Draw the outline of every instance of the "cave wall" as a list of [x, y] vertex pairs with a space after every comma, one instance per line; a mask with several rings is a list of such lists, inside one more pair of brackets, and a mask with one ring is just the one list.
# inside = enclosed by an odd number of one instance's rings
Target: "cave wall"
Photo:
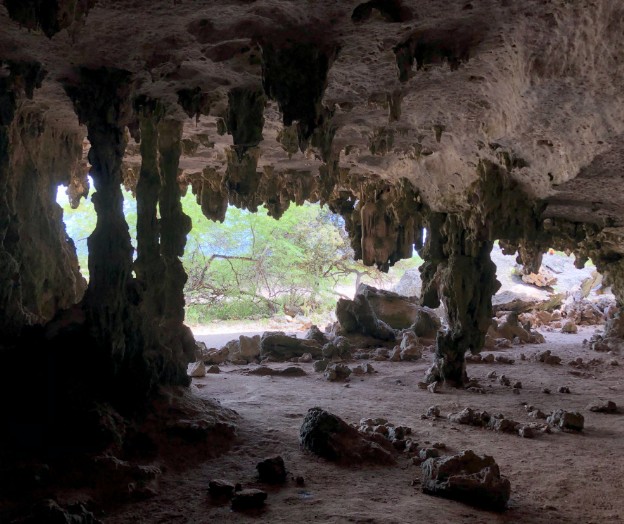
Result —
[[70, 307], [82, 298], [86, 283], [80, 272], [73, 242], [66, 234], [61, 207], [56, 202], [57, 187], [82, 170], [82, 136], [79, 130], [58, 128], [53, 119], [47, 118], [29, 101], [44, 76], [38, 64], [8, 64], [9, 75], [0, 81], [0, 312], [0, 340], [18, 336], [24, 327], [45, 323], [53, 318], [57, 311]]

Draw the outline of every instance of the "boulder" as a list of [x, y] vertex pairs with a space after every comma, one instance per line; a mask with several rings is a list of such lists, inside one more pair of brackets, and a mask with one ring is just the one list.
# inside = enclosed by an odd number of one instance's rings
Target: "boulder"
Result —
[[262, 359], [266, 358], [270, 358], [281, 361], [289, 360], [295, 357], [300, 357], [308, 353], [314, 358], [320, 358], [322, 355], [322, 347], [316, 340], [299, 339], [293, 336], [289, 336], [281, 332], [265, 332], [262, 336], [260, 343], [260, 355]]
[[405, 297], [391, 291], [381, 290], [365, 284], [361, 284], [358, 288], [356, 294], [364, 297], [370, 305], [377, 318], [381, 320], [394, 329], [405, 329], [412, 325], [416, 320], [417, 313], [421, 308], [418, 304], [417, 299]]
[[393, 291], [398, 294], [405, 297], [420, 297], [422, 286], [422, 282], [420, 272], [418, 268], [413, 268], [405, 271], [398, 283], [394, 286]]
[[220, 479], [214, 479], [209, 481], [209, 493], [211, 497], [218, 498], [231, 498], [234, 493], [235, 488], [234, 484], [228, 481]]
[[396, 336], [395, 331], [387, 324], [377, 317], [366, 297], [356, 294], [353, 300], [339, 299], [336, 308], [336, 316], [341, 327], [344, 333], [358, 333], [378, 339], [383, 340], [394, 340]]
[[225, 346], [219, 349], [215, 348], [210, 348], [202, 352], [202, 358], [201, 358], [206, 365], [217, 365], [222, 364], [228, 359], [229, 355], [229, 347]]
[[554, 412], [548, 417], [547, 422], [552, 425], [562, 430], [576, 431], [579, 432], [583, 430], [584, 426], [584, 416], [577, 412], [570, 412], [560, 409]]
[[498, 512], [504, 510], [510, 497], [511, 489], [509, 480], [501, 476], [499, 468], [494, 459], [490, 456], [480, 457], [469, 449], [453, 456], [427, 459], [421, 465], [423, 475], [422, 484], [422, 489], [424, 493], [451, 499]]
[[205, 365], [203, 361], [196, 361], [188, 365], [187, 374], [191, 377], [196, 378], [200, 378], [206, 376], [206, 369]]
[[351, 372], [350, 368], [344, 364], [338, 364], [331, 364], [326, 367], [324, 374], [325, 378], [329, 381], [337, 381], [346, 380], [350, 376]]
[[326, 344], [329, 340], [325, 334], [315, 325], [312, 325], [306, 333], [304, 338], [308, 340], [313, 340], [319, 343], [321, 346]]
[[243, 335], [239, 336], [239, 358], [245, 359], [249, 362], [255, 361], [260, 354], [260, 343], [261, 339], [260, 335], [255, 335], [251, 337]]
[[593, 412], [612, 414], [617, 413], [617, 406], [615, 402], [611, 401], [607, 401], [607, 402], [591, 405], [588, 409]]
[[260, 482], [271, 484], [282, 484], [286, 482], [287, 474], [283, 458], [280, 456], [276, 456], [264, 460], [258, 463], [256, 467], [258, 471], [258, 475]]
[[375, 464], [394, 464], [395, 460], [392, 451], [392, 445], [388, 440], [386, 447], [370, 438], [366, 437], [339, 417], [317, 407], [309, 410], [300, 429], [300, 442], [303, 448], [325, 459], [347, 465], [352, 464], [370, 463]]
[[419, 307], [412, 325], [411, 328], [418, 337], [430, 339], [435, 338], [439, 329], [440, 329], [441, 325], [440, 319], [433, 309], [426, 307]]
[[571, 334], [575, 334], [578, 332], [578, 328], [574, 321], [568, 320], [563, 325], [561, 329], [562, 334], [563, 333]]
[[325, 370], [329, 364], [329, 361], [325, 359], [320, 359], [322, 360], [318, 360], [313, 363], [313, 368], [315, 372], [321, 372], [325, 371]]
[[423, 347], [420, 343], [415, 333], [410, 330], [403, 333], [402, 339], [399, 348], [399, 354], [400, 360], [408, 361], [417, 360], [422, 358]]

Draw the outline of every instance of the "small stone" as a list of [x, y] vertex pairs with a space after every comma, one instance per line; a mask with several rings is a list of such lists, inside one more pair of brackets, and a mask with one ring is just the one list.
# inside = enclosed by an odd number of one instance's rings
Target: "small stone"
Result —
[[535, 434], [534, 430], [530, 427], [526, 426], [523, 426], [519, 428], [518, 433], [522, 438], [534, 438]]
[[578, 328], [576, 324], [572, 321], [566, 321], [561, 328], [561, 332], [563, 333], [574, 334], [578, 332]]
[[431, 458], [436, 458], [440, 456], [440, 453], [438, 449], [434, 448], [424, 448], [419, 451], [419, 458], [424, 461], [425, 460]]
[[211, 365], [211, 366], [207, 368], [206, 373], [209, 374], [218, 374], [222, 371], [221, 370], [218, 365]]
[[445, 450], [447, 445], [441, 442], [437, 442], [432, 444], [432, 447], [439, 450]]
[[270, 484], [283, 484], [286, 480], [286, 471], [284, 461], [281, 456], [277, 456], [263, 460], [256, 465], [258, 471], [259, 481]]
[[515, 363], [515, 359], [502, 355], [498, 355], [495, 357], [495, 361], [499, 363], [506, 364], [513, 364]]
[[582, 431], [584, 426], [584, 418], [579, 412], [570, 412], [560, 409], [554, 412], [548, 417], [547, 422], [552, 425], [562, 430]]
[[485, 356], [484, 356], [482, 360], [485, 363], [492, 363], [495, 361], [495, 357], [493, 354], [489, 354]]
[[258, 489], [245, 489], [235, 493], [232, 499], [231, 508], [236, 511], [258, 508], [263, 506], [267, 497], [267, 493]]
[[321, 359], [323, 360], [318, 360], [313, 363], [313, 368], [315, 372], [321, 372], [325, 371], [325, 370], [329, 364], [329, 361], [325, 359]]
[[565, 386], [560, 386], [558, 390], [559, 393], [568, 394], [570, 394], [570, 390], [569, 387]]
[[493, 379], [497, 377], [497, 375], [496, 371], [492, 371], [488, 373], [486, 377], [489, 379]]
[[336, 364], [331, 364], [326, 367], [324, 375], [328, 381], [337, 381], [346, 380], [352, 372], [350, 368], [346, 364], [334, 363]]
[[439, 387], [439, 382], [437, 381], [435, 381], [433, 382], [427, 386], [427, 390], [431, 393], [438, 393]]
[[192, 363], [188, 365], [187, 373], [190, 377], [197, 378], [203, 378], [206, 374], [206, 369], [205, 365], [203, 361], [197, 361]]
[[513, 386], [514, 389], [522, 389], [522, 383], [519, 381], [518, 381], [514, 383]]
[[600, 404], [590, 405], [589, 410], [593, 412], [604, 413], [610, 414], [617, 413], [617, 406], [615, 402], [611, 401], [607, 401], [606, 403]]
[[440, 408], [437, 406], [430, 406], [427, 411], [426, 413], [426, 417], [431, 418], [436, 418], [440, 416]]
[[504, 386], [510, 386], [511, 384], [509, 378], [504, 375], [501, 375], [499, 379], [499, 383]]
[[426, 382], [422, 382], [422, 381], [417, 383], [418, 388], [421, 389], [426, 390], [428, 388], [428, 384]]
[[609, 364], [612, 366], [618, 366], [619, 364], [618, 360], [614, 359], [613, 359], [609, 361]]
[[212, 497], [219, 498], [231, 498], [234, 493], [235, 489], [235, 485], [232, 483], [225, 480], [219, 479], [216, 479], [209, 481], [209, 493]]
[[295, 482], [297, 486], [303, 486], [305, 483], [304, 477], [302, 476], [298, 476], [295, 478]]
[[522, 353], [520, 355], [520, 360], [525, 361], [527, 360], [526, 354]]
[[542, 393], [547, 394], [551, 394], [551, 390], [548, 388], [543, 388], [542, 391]]
[[298, 362], [301, 363], [311, 363], [313, 360], [311, 353], [305, 353], [300, 357], [298, 358]]
[[546, 419], [547, 415], [542, 411], [538, 409], [537, 409], [530, 411], [528, 414], [529, 417], [537, 419]]

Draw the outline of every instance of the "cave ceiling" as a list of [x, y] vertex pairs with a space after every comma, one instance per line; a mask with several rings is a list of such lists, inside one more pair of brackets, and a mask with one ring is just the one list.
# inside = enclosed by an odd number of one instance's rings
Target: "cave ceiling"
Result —
[[[57, 0], [57, 11], [42, 13], [40, 1], [24, 2], [33, 12], [20, 11], [19, 2], [7, 0], [0, 7], [0, 61], [38, 61], [47, 73], [31, 104], [54, 125], [80, 135], [79, 124], [65, 86], [77, 83], [80, 68], [114, 68], [131, 72], [133, 96], [159, 100], [170, 119], [184, 121], [181, 175], [198, 176], [207, 172], [224, 173], [234, 158], [253, 157], [257, 170], [317, 177], [323, 166], [331, 162], [341, 172], [393, 182], [408, 179], [429, 207], [437, 211], [457, 211], [469, 206], [467, 190], [479, 175], [478, 165], [484, 161], [501, 165], [529, 196], [547, 202], [544, 215], [609, 227], [616, 236], [624, 224], [624, 169], [624, 4], [611, 0], [579, 1], [555, 0], [455, 0], [384, 1], [304, 0], [212, 1], [174, 0]], [[138, 171], [141, 147], [131, 139], [126, 152], [126, 169]], [[127, 122], [134, 137], [132, 119]]]

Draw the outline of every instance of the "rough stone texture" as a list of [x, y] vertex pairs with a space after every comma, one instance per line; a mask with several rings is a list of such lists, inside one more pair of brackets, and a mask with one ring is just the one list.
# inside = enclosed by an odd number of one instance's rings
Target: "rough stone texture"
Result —
[[338, 417], [320, 408], [311, 408], [308, 412], [300, 429], [300, 442], [303, 447], [321, 457], [345, 464], [373, 463], [378, 464], [391, 464], [395, 461], [393, 455], [378, 443], [361, 435], [357, 430]]
[[367, 300], [378, 319], [384, 322], [393, 329], [403, 329], [407, 328], [416, 322], [418, 315], [420, 309], [415, 299], [411, 300], [396, 293], [390, 291], [380, 290], [365, 284], [361, 284], [356, 291], [356, 295], [361, 295]]
[[584, 416], [577, 412], [571, 412], [561, 409], [555, 411], [547, 418], [547, 422], [552, 425], [557, 427], [562, 430], [582, 431], [584, 427]]
[[252, 509], [260, 508], [264, 505], [268, 495], [264, 491], [257, 489], [245, 489], [236, 492], [232, 498], [231, 507], [234, 511], [242, 511]]
[[258, 470], [259, 481], [270, 484], [283, 484], [286, 480], [287, 474], [283, 458], [280, 455], [263, 460], [256, 465], [256, 469]]
[[495, 511], [501, 511], [505, 509], [511, 493], [510, 481], [500, 475], [499, 467], [491, 456], [478, 457], [471, 449], [454, 456], [428, 459], [421, 466], [423, 472], [422, 489], [424, 493], [448, 498]]
[[336, 316], [344, 334], [357, 333], [382, 340], [393, 340], [396, 336], [395, 331], [387, 324], [378, 318], [366, 297], [357, 293], [353, 300], [343, 299], [339, 299], [336, 308]]
[[313, 358], [318, 358], [322, 356], [322, 349], [318, 342], [313, 340], [299, 339], [293, 336], [286, 335], [282, 332], [265, 332], [262, 336], [260, 344], [260, 355], [262, 359], [269, 357], [278, 360], [288, 360], [295, 357], [300, 357], [306, 353], [311, 354]]

